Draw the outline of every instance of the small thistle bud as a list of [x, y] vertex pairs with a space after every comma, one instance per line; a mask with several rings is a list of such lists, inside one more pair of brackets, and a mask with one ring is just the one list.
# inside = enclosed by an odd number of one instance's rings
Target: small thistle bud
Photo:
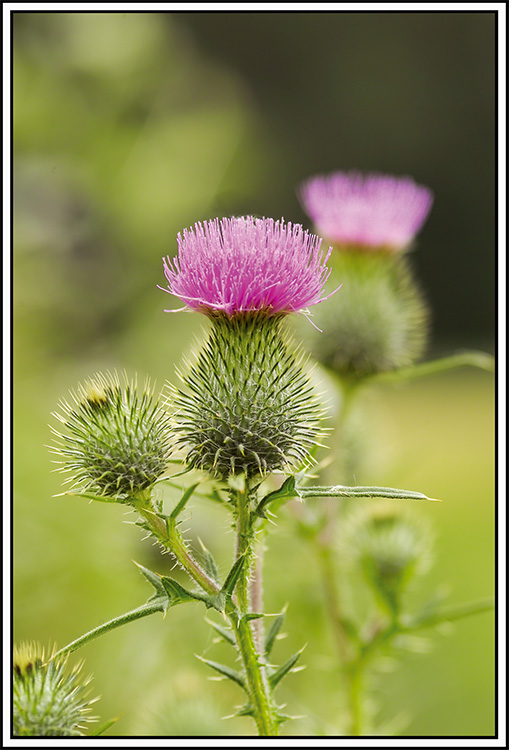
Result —
[[392, 613], [399, 612], [400, 597], [407, 584], [416, 574], [425, 572], [430, 564], [431, 542], [430, 534], [424, 521], [394, 508], [381, 506], [372, 506], [354, 515], [346, 532], [348, 556], [359, 564], [366, 578]]
[[52, 451], [61, 457], [61, 471], [70, 473], [73, 491], [87, 491], [100, 495], [126, 499], [150, 487], [165, 470], [170, 452], [171, 433], [169, 416], [159, 401], [155, 400], [148, 382], [140, 393], [136, 385], [125, 377], [123, 383], [116, 375], [99, 373], [71, 393], [71, 402], [61, 401], [61, 413], [53, 414], [66, 428], [61, 432], [51, 428], [58, 440]]
[[83, 723], [95, 721], [94, 717], [88, 716], [90, 705], [97, 699], [89, 700], [87, 688], [91, 678], [83, 680], [80, 676], [81, 664], [71, 669], [67, 669], [67, 659], [57, 657], [53, 660], [46, 661], [43, 648], [36, 643], [24, 643], [14, 648], [13, 661], [13, 736], [18, 737], [50, 737], [81, 736], [85, 735]]
[[374, 253], [360, 253], [353, 250], [343, 250], [335, 253], [330, 262], [335, 277], [342, 279], [342, 291], [316, 310], [313, 319], [316, 325], [323, 333], [309, 326], [299, 325], [299, 332], [311, 353], [327, 367], [345, 376], [359, 378], [364, 376], [397, 369], [411, 364], [424, 352], [428, 330], [428, 312], [421, 293], [413, 279], [405, 257], [381, 252]]
[[175, 398], [180, 443], [188, 449], [186, 461], [225, 480], [230, 474], [245, 473], [248, 478], [307, 461], [310, 447], [315, 443], [321, 411], [298, 357], [291, 349], [281, 330], [282, 316], [268, 316], [262, 313], [246, 313], [230, 316], [218, 312], [211, 318], [212, 330], [195, 363], [183, 379], [187, 388], [178, 392]]

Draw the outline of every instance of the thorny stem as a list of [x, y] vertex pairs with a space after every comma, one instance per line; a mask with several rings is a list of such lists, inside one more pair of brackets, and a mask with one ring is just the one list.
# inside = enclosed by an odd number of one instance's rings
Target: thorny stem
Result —
[[[225, 613], [231, 623], [244, 667], [253, 709], [253, 716], [260, 736], [277, 736], [278, 728], [270, 686], [260, 663], [261, 655], [256, 649], [252, 630], [249, 621], [242, 616], [249, 612], [248, 591], [249, 565], [247, 565], [237, 585], [237, 605], [230, 599]], [[209, 594], [219, 594], [220, 588], [195, 561], [180, 534], [174, 525], [167, 523], [148, 506], [149, 501], [144, 498], [135, 506], [160, 542], [170, 551], [193, 579]], [[238, 512], [235, 557], [247, 553], [249, 558], [252, 553], [253, 533], [250, 513], [248, 493], [238, 492], [237, 497]]]
[[[250, 596], [251, 612], [263, 612], [263, 606], [263, 539], [261, 539], [258, 545], [258, 553], [253, 568], [253, 572], [251, 578]], [[252, 627], [254, 634], [256, 645], [259, 653], [262, 653], [264, 641], [264, 624], [263, 617], [252, 621]]]
[[[235, 555], [237, 559], [241, 554], [247, 554], [247, 562], [236, 587], [240, 618], [238, 623], [232, 622], [235, 630], [237, 643], [243, 660], [252, 700], [255, 710], [255, 718], [260, 736], [277, 736], [278, 726], [275, 716], [275, 707], [273, 702], [272, 693], [264, 668], [261, 663], [262, 655], [261, 632], [256, 626], [261, 620], [255, 620], [253, 625], [241, 616], [260, 609], [255, 604], [261, 606], [261, 565], [256, 564], [253, 579], [251, 577], [251, 562], [253, 555], [254, 538], [253, 519], [251, 512], [251, 500], [248, 489], [235, 492], [237, 509], [237, 521]], [[249, 595], [249, 585], [252, 579], [255, 588], [251, 590], [251, 601]]]

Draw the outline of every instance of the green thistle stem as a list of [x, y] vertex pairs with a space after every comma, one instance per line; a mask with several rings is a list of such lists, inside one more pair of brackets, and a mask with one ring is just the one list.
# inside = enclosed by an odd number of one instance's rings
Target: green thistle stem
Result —
[[[248, 593], [249, 565], [246, 565], [237, 586], [237, 606], [230, 600], [227, 605], [225, 613], [230, 621], [233, 629], [246, 674], [254, 714], [253, 716], [260, 736], [276, 736], [278, 727], [270, 688], [260, 662], [260, 656], [256, 650], [253, 633], [250, 624], [243, 616], [249, 612]], [[220, 590], [218, 584], [214, 582], [194, 559], [174, 524], [164, 520], [151, 510], [150, 499], [146, 496], [140, 497], [134, 505], [158, 540], [172, 553], [187, 572], [208, 594], [218, 594]], [[236, 559], [247, 552], [249, 558], [252, 553], [253, 535], [248, 492], [237, 492], [238, 519], [237, 524]]]
[[76, 639], [55, 653], [51, 658], [52, 660], [59, 656], [73, 652], [100, 636], [127, 623], [134, 621], [158, 612], [165, 613], [165, 607], [164, 603], [155, 601], [143, 605], [109, 621], [95, 628]]
[[237, 560], [243, 554], [248, 553], [247, 561], [236, 587], [238, 603], [240, 609], [242, 613], [247, 613], [249, 609], [248, 587], [250, 574], [252, 551], [253, 531], [251, 522], [250, 503], [249, 493], [246, 491], [237, 491], [235, 494], [237, 513], [236, 543], [235, 556]]
[[151, 505], [151, 501], [145, 497], [140, 496], [133, 504], [136, 509], [145, 520], [149, 529], [163, 546], [169, 550], [188, 573], [194, 581], [200, 585], [206, 593], [214, 595], [219, 593], [221, 587], [209, 576], [192, 556], [174, 522], [170, 519], [165, 520], [156, 514]]
[[[278, 725], [274, 715], [275, 709], [270, 688], [264, 668], [260, 662], [262, 655], [258, 652], [253, 625], [242, 616], [250, 612], [249, 584], [251, 573], [251, 564], [254, 540], [253, 517], [251, 513], [249, 490], [235, 492], [237, 512], [236, 558], [247, 553], [247, 561], [236, 587], [238, 608], [240, 612], [232, 613], [230, 620], [235, 631], [237, 644], [242, 658], [245, 669], [254, 710], [254, 718], [258, 728], [259, 736], [276, 736], [278, 732]], [[261, 588], [261, 570], [258, 570], [258, 584]]]

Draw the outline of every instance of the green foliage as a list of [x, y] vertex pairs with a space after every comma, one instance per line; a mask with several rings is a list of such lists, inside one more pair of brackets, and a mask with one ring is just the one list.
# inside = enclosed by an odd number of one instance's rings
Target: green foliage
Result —
[[183, 381], [186, 388], [177, 392], [174, 399], [178, 417], [179, 443], [187, 449], [186, 460], [190, 466], [201, 468], [222, 479], [232, 474], [244, 473], [250, 479], [293, 464], [309, 461], [309, 449], [316, 441], [321, 410], [299, 360], [281, 330], [281, 316], [253, 313], [230, 317], [221, 314], [213, 315], [210, 334], [196, 361], [189, 365]]
[[150, 487], [165, 470], [170, 452], [171, 440], [170, 419], [159, 401], [154, 399], [148, 382], [139, 394], [136, 384], [125, 378], [123, 384], [116, 375], [99, 373], [77, 388], [77, 392], [71, 394], [71, 402], [61, 401], [61, 413], [53, 414], [64, 426], [63, 433], [51, 428], [57, 439], [52, 451], [60, 457], [61, 471], [70, 473], [69, 481], [73, 482], [73, 495], [85, 492], [118, 500], [126, 499]]
[[323, 334], [310, 326], [300, 325], [299, 330], [312, 354], [327, 367], [347, 377], [359, 378], [376, 373], [389, 371], [410, 365], [423, 353], [426, 344], [428, 314], [420, 292], [412, 276], [407, 258], [387, 252], [372, 252], [346, 248], [336, 248], [331, 258], [333, 284], [342, 284], [342, 288], [323, 305], [318, 305], [313, 313], [313, 321]]
[[25, 643], [14, 649], [13, 664], [13, 733], [15, 737], [68, 737], [84, 735], [85, 723], [96, 720], [88, 715], [92, 701], [89, 696], [88, 686], [90, 679], [83, 679], [80, 675], [81, 665], [68, 669], [66, 656], [46, 661], [43, 648], [36, 644]]

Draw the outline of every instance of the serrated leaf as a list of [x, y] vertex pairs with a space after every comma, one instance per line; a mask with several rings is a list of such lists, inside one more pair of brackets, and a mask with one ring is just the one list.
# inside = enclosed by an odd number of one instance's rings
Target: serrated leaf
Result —
[[208, 623], [226, 642], [235, 647], [236, 645], [235, 636], [234, 638], [233, 632], [217, 624], [211, 620], [206, 619]]
[[285, 663], [269, 676], [269, 682], [273, 690], [279, 683], [294, 666], [300, 657], [302, 649], [288, 659]]
[[265, 641], [265, 645], [264, 652], [267, 658], [271, 652], [277, 637], [283, 625], [286, 614], [286, 611], [284, 611], [276, 617], [269, 630], [266, 637]]
[[238, 672], [234, 670], [226, 665], [213, 661], [204, 658], [198, 655], [198, 658], [220, 674], [236, 683], [241, 687], [247, 692], [247, 688], [244, 677]]

